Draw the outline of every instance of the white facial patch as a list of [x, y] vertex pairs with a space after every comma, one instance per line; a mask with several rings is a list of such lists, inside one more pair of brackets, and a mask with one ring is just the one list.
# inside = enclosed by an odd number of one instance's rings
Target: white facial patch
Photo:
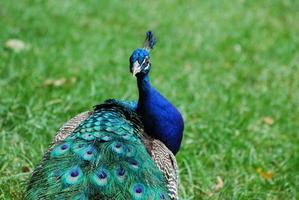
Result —
[[141, 65], [139, 65], [138, 61], [136, 61], [133, 63], [133, 67], [132, 72], [133, 76], [134, 76], [141, 71]]

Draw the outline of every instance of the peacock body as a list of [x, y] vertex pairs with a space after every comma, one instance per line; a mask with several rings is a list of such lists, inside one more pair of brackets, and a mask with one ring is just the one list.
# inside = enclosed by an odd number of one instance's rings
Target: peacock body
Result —
[[132, 199], [141, 200], [178, 199], [177, 188], [177, 182], [178, 176], [176, 162], [174, 154], [178, 151], [182, 137], [183, 123], [180, 113], [166, 99], [150, 86], [147, 75], [151, 66], [147, 61], [149, 48], [152, 48], [155, 42], [152, 33], [148, 31], [144, 49], [134, 51], [130, 59], [131, 66], [130, 70], [136, 76], [139, 90], [139, 102], [124, 102], [116, 100], [108, 100], [102, 104], [95, 106], [93, 111], [81, 113], [67, 122], [61, 127], [40, 164], [33, 172], [26, 194], [26, 199], [105, 199], [125, 200]]

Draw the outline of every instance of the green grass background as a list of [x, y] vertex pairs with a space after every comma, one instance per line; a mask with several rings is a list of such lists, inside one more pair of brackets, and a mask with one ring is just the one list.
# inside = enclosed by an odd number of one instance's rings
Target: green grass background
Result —
[[[24, 183], [41, 158], [52, 138], [62, 123], [79, 112], [86, 110], [108, 98], [126, 99], [131, 100], [137, 98], [136, 81], [129, 73], [128, 60], [133, 49], [142, 45], [146, 30], [153, 29], [158, 38], [158, 43], [151, 54], [153, 67], [151, 73], [152, 84], [182, 111], [185, 119], [185, 129], [182, 147], [177, 156], [180, 172], [180, 199], [271, 199], [276, 200], [299, 199], [299, 32], [299, 2], [294, 0], [274, 0], [200, 1], [196, 0], [186, 1], [141, 1], [47, 0], [1, 0], [0, 5], [0, 199], [19, 199], [24, 189]], [[29, 47], [20, 53], [16, 53], [4, 47], [5, 42], [12, 38], [22, 39]], [[75, 82], [69, 81], [58, 87], [44, 85], [45, 79], [71, 79], [76, 78]], [[224, 181], [224, 187], [217, 192], [214, 191], [217, 175]], [[272, 180], [267, 180], [257, 172], [257, 168], [273, 174]], [[263, 122], [263, 117], [270, 117], [274, 121], [273, 126]]]

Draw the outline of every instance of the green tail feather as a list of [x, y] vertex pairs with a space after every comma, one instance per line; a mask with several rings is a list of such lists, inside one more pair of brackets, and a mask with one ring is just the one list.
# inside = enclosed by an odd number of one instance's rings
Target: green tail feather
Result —
[[29, 199], [117, 199], [115, 200], [130, 199], [142, 200], [149, 199], [168, 199], [166, 184], [162, 174], [157, 168], [144, 146], [141, 140], [142, 129], [138, 117], [132, 112], [119, 105], [112, 103], [105, 103], [107, 104], [97, 106], [93, 115], [91, 116], [77, 127], [70, 136], [63, 141], [55, 145], [45, 157], [41, 165], [35, 171], [31, 179], [26, 196]]

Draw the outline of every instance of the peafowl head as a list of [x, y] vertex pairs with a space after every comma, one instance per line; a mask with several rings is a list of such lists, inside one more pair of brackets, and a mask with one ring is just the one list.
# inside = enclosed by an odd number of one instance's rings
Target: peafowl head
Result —
[[153, 49], [154, 46], [156, 42], [156, 40], [154, 37], [152, 32], [150, 31], [149, 30], [146, 34], [146, 38], [144, 44], [144, 48], [139, 48], [135, 49], [130, 57], [130, 72], [134, 75], [132, 76], [144, 75], [148, 74], [151, 68], [150, 58], [149, 53], [151, 49]]

